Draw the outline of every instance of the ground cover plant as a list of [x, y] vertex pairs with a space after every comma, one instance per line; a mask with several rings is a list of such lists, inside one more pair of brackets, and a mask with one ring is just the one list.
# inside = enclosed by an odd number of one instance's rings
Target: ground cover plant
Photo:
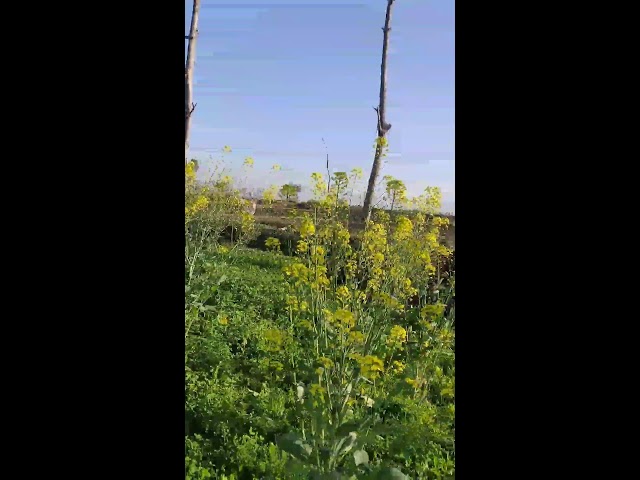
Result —
[[335, 173], [330, 180], [317, 172], [311, 177], [315, 198], [311, 208], [293, 215], [288, 227], [295, 233], [289, 246], [276, 236], [265, 238], [261, 250], [246, 247], [261, 234], [232, 178], [221, 176], [203, 185], [195, 180], [196, 163], [188, 163], [185, 169], [185, 479], [401, 479], [455, 479], [455, 276], [451, 249], [441, 242], [449, 220], [438, 215], [440, 192], [429, 187], [422, 196], [409, 200], [401, 180], [385, 178], [385, 191], [391, 211], [378, 210], [359, 232], [358, 243], [352, 239], [350, 193], [361, 172]]

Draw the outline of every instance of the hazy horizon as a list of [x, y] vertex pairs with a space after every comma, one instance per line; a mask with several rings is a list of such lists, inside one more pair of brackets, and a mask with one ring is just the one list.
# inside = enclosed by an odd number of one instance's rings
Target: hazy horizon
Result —
[[[312, 171], [326, 173], [326, 155], [328, 151], [331, 171], [349, 171], [358, 166], [365, 173], [360, 185], [365, 188], [373, 157], [376, 117], [372, 107], [378, 103], [381, 48], [386, 0], [371, 0], [349, 3], [328, 0], [315, 3], [296, 1], [237, 3], [202, 0], [194, 77], [194, 100], [197, 104], [192, 123], [190, 157], [200, 160], [203, 175], [210, 174], [225, 144], [231, 146], [233, 152], [224, 154], [224, 164], [231, 175], [238, 176], [245, 157], [252, 156], [255, 162], [254, 170], [245, 180], [247, 187], [260, 188], [292, 182], [308, 188]], [[442, 211], [455, 213], [455, 1], [403, 0], [394, 3], [388, 70], [387, 118], [393, 126], [388, 136], [390, 152], [380, 176], [391, 175], [404, 181], [411, 196], [418, 195], [428, 186], [439, 186], [443, 193]], [[185, 1], [185, 32], [189, 29], [192, 4]], [[274, 163], [282, 167], [280, 172], [270, 173]]]

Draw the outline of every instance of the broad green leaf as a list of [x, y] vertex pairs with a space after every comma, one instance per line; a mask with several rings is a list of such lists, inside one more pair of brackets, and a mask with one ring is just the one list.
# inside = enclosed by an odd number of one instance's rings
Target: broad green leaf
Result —
[[323, 473], [317, 473], [317, 472], [312, 474], [312, 479], [315, 480], [343, 480], [347, 478], [343, 475], [337, 472]]
[[404, 475], [399, 469], [391, 467], [387, 467], [378, 471], [374, 478], [378, 480], [410, 480], [408, 476]]
[[355, 445], [357, 441], [358, 434], [355, 432], [350, 432], [348, 436], [342, 439], [339, 444], [337, 450], [339, 455], [343, 455], [347, 453], [352, 450]]
[[303, 460], [309, 457], [313, 449], [310, 445], [305, 442], [300, 436], [294, 433], [288, 433], [278, 439], [277, 443], [280, 448], [298, 459]]
[[355, 462], [355, 465], [358, 466], [362, 464], [367, 465], [369, 461], [369, 457], [366, 451], [362, 450], [358, 450], [353, 453], [353, 454]]
[[363, 422], [359, 421], [351, 421], [343, 424], [338, 427], [336, 431], [336, 436], [341, 437], [348, 435], [352, 432], [359, 430], [360, 427]]

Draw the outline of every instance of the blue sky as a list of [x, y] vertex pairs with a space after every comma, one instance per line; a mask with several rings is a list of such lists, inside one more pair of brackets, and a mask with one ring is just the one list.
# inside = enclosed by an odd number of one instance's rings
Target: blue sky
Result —
[[[236, 175], [246, 155], [255, 159], [254, 173], [246, 180], [251, 187], [265, 187], [290, 181], [307, 185], [312, 171], [325, 171], [325, 140], [332, 170], [343, 171], [358, 167], [364, 170], [363, 189], [372, 163], [376, 121], [373, 106], [378, 104], [382, 33], [386, 0], [327, 0], [237, 1], [202, 0], [196, 56], [194, 98], [196, 103], [191, 134], [191, 157], [199, 159], [208, 171], [220, 160], [222, 147], [229, 144], [234, 152], [224, 155], [224, 166]], [[403, 179], [411, 195], [420, 194], [426, 186], [440, 186], [443, 191], [443, 211], [455, 211], [455, 61], [454, 0], [395, 0], [393, 11], [388, 68], [387, 119], [393, 126], [389, 134], [390, 153], [382, 173]], [[192, 2], [185, 1], [185, 33], [189, 31]], [[280, 164], [283, 170], [277, 174], [269, 173], [272, 164]]]

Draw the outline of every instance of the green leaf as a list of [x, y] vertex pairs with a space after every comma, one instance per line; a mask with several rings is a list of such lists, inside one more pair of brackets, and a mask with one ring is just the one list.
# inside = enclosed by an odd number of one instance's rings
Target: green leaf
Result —
[[338, 451], [338, 455], [342, 456], [347, 453], [353, 448], [356, 443], [358, 436], [356, 432], [350, 432], [348, 436], [340, 440], [336, 449]]
[[355, 462], [355, 465], [358, 466], [362, 464], [367, 465], [369, 461], [369, 457], [366, 451], [362, 450], [358, 450], [353, 453], [353, 454]]
[[298, 459], [303, 460], [307, 459], [314, 449], [298, 435], [294, 433], [288, 433], [279, 438], [277, 441], [278, 446], [283, 450]]
[[327, 448], [323, 447], [319, 447], [319, 456], [322, 462], [323, 461], [329, 461], [329, 460], [331, 456], [331, 450]]
[[391, 467], [381, 467], [376, 469], [370, 473], [365, 475], [364, 477], [359, 477], [363, 480], [410, 480], [410, 478], [402, 473], [399, 469]]
[[311, 478], [314, 480], [342, 480], [348, 478], [338, 472], [333, 471], [335, 472], [325, 473], [321, 473], [315, 472], [313, 473]]
[[408, 476], [404, 475], [399, 469], [391, 467], [387, 467], [378, 471], [374, 478], [378, 480], [410, 480]]
[[351, 432], [359, 430], [361, 425], [364, 422], [358, 421], [351, 421], [344, 423], [337, 428], [336, 432], [336, 436], [341, 437], [348, 435]]

